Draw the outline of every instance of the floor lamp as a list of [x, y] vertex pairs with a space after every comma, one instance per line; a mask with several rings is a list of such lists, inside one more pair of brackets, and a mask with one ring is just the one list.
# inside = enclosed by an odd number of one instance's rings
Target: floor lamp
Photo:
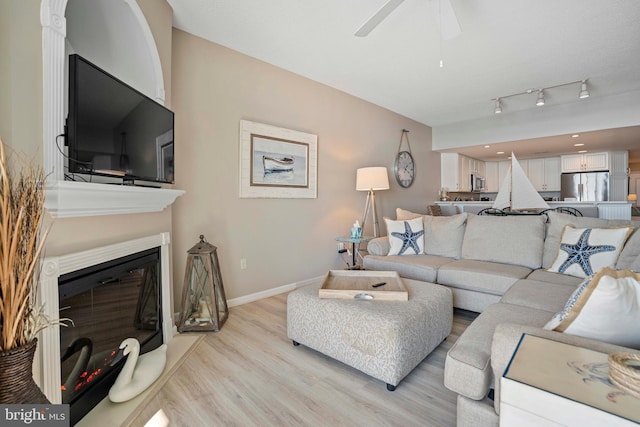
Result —
[[365, 223], [370, 209], [372, 213], [373, 229], [373, 236], [378, 238], [378, 221], [376, 209], [375, 194], [375, 190], [385, 190], [389, 189], [389, 181], [386, 167], [368, 167], [357, 169], [356, 184], [356, 191], [368, 191], [367, 195], [362, 222], [362, 229], [364, 230]]

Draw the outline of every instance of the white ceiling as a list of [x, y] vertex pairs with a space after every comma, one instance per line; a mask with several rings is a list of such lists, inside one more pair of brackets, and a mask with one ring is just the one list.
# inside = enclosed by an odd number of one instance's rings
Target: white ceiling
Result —
[[[174, 26], [185, 31], [346, 92], [433, 127], [492, 116], [494, 104], [491, 99], [535, 88], [543, 88], [587, 78], [592, 98], [611, 96], [640, 89], [640, 2], [634, 0], [450, 0], [463, 33], [450, 40], [441, 40], [430, 2], [439, 0], [406, 0], [366, 37], [354, 37], [355, 31], [388, 0], [168, 0], [174, 10]], [[547, 106], [575, 102], [580, 86], [576, 84], [547, 91]], [[535, 107], [535, 94], [509, 98], [503, 103], [505, 112]], [[640, 150], [640, 127], [624, 130], [627, 139], [633, 139]], [[440, 58], [445, 67], [439, 68]]]

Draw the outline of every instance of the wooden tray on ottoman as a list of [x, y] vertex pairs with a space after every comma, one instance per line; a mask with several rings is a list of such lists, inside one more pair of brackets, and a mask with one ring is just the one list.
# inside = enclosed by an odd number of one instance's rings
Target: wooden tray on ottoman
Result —
[[[393, 271], [331, 270], [326, 274], [319, 292], [319, 298], [348, 299], [380, 300], [403, 301], [408, 301], [408, 291], [397, 272]], [[373, 285], [384, 283], [383, 286], [373, 287]]]

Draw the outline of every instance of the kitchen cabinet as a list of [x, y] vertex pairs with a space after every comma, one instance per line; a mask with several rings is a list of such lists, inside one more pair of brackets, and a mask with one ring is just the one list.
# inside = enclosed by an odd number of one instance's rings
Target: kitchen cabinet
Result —
[[500, 183], [499, 177], [498, 166], [498, 162], [485, 162], [486, 191], [489, 192], [498, 192]]
[[498, 186], [502, 185], [502, 183], [504, 180], [511, 165], [511, 161], [509, 160], [507, 161], [499, 161], [498, 164]]
[[560, 191], [560, 158], [558, 157], [550, 158], [530, 159], [526, 162], [528, 167], [527, 176], [537, 191]]
[[589, 153], [566, 155], [561, 156], [561, 173], [570, 172], [597, 171], [604, 171], [609, 170], [609, 152], [600, 152], [598, 153]]
[[471, 174], [476, 174], [480, 176], [484, 176], [485, 170], [485, 162], [455, 153], [441, 153], [441, 187], [445, 188], [449, 191], [457, 191], [462, 192], [467, 191], [471, 191]]
[[611, 151], [609, 157], [610, 164], [609, 165], [609, 201], [626, 201], [629, 190], [628, 185], [629, 184], [628, 175], [628, 151]]
[[441, 153], [441, 187], [446, 189], [448, 191], [460, 191], [460, 184], [459, 180], [461, 167], [458, 153]]

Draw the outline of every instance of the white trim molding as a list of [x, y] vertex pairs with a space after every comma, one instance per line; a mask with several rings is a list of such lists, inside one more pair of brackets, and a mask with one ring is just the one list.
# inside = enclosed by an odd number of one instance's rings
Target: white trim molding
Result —
[[[44, 258], [40, 281], [39, 297], [45, 314], [49, 319], [57, 319], [65, 316], [59, 312], [58, 281], [61, 275], [149, 249], [160, 247], [161, 273], [162, 320], [163, 342], [168, 344], [176, 332], [173, 323], [171, 304], [170, 235], [167, 231], [160, 234], [57, 257]], [[40, 333], [39, 341], [34, 366], [34, 378], [48, 399], [55, 404], [62, 403], [60, 361], [60, 326], [51, 326]]]

